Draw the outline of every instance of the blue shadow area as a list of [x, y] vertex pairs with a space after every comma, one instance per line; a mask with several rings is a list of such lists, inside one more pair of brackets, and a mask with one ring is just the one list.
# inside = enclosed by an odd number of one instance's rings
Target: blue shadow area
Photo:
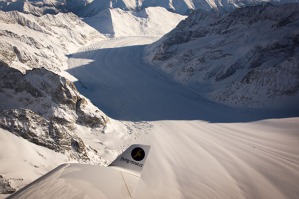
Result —
[[68, 72], [77, 78], [79, 81], [75, 83], [79, 92], [88, 98], [100, 109], [113, 119], [128, 121], [147, 121], [170, 120], [202, 120], [213, 123], [248, 122], [266, 119], [278, 118], [299, 117], [299, 112], [297, 107], [293, 110], [271, 110], [243, 109], [233, 108], [207, 100], [187, 87], [179, 84], [173, 81], [164, 73], [147, 64], [143, 60], [143, 50], [146, 45], [130, 46], [125, 47], [100, 49], [77, 53], [70, 56], [71, 63], [76, 63], [83, 59], [88, 59], [90, 62], [69, 69]]

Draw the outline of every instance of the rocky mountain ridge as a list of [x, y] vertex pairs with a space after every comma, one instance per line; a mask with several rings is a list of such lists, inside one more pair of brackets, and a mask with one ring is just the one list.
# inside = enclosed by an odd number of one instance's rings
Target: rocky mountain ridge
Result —
[[250, 7], [238, 9], [229, 14], [222, 14], [216, 11], [210, 12], [197, 11], [192, 14], [172, 31], [160, 40], [147, 48], [147, 60], [157, 65], [177, 81], [189, 85], [194, 89], [210, 99], [233, 106], [248, 107], [281, 108], [287, 106], [292, 107], [298, 99], [299, 85], [298, 77], [299, 71], [299, 51], [298, 44], [299, 34], [298, 30], [299, 24], [299, 4], [289, 4], [281, 6], [266, 5]]
[[30, 14], [26, 14], [15, 11], [5, 12], [0, 11], [0, 43], [2, 47], [0, 50], [0, 59], [6, 63], [15, 67], [24, 72], [26, 69], [44, 67], [52, 71], [60, 71], [66, 69], [66, 55], [76, 51], [79, 48], [104, 38], [104, 36], [86, 24], [79, 18], [75, 15], [71, 13], [60, 13], [56, 15], [51, 15], [49, 14], [38, 17]]
[[0, 110], [0, 127], [26, 139], [33, 143], [40, 145], [61, 153], [67, 153], [71, 159], [74, 159], [80, 162], [90, 162], [100, 164], [104, 161], [96, 155], [97, 152], [91, 148], [86, 146], [82, 139], [72, 132], [76, 124], [83, 125], [89, 127], [103, 129], [109, 120], [107, 116], [94, 106], [85, 98], [79, 94], [73, 83], [66, 79], [58, 75], [43, 68], [39, 69], [34, 69], [24, 74], [17, 70], [8, 66], [0, 61], [0, 79], [1, 83], [0, 94], [1, 101]]

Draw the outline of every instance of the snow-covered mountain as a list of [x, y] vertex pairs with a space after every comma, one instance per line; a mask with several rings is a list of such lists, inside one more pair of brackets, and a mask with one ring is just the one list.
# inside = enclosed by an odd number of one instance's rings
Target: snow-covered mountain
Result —
[[[221, 12], [196, 11], [176, 29], [157, 43], [147, 48], [148, 60], [160, 65], [180, 82], [189, 83], [203, 95], [217, 101], [226, 101], [230, 104], [257, 106], [274, 99], [297, 99], [298, 93], [298, 4], [278, 8], [271, 5], [240, 9], [230, 14], [219, 14], [232, 9], [254, 3], [267, 2], [250, 0], [214, 1], [126, 0], [115, 1], [95, 0], [21, 0], [0, 0], [0, 22], [0, 193], [11, 193], [34, 180], [60, 164], [67, 162], [77, 162], [103, 165], [115, 158], [127, 144], [155, 126], [159, 133], [152, 136], [148, 144], [157, 143], [148, 175], [166, 173], [170, 178], [159, 179], [161, 184], [169, 184], [170, 190], [157, 191], [158, 198], [172, 197], [178, 192], [192, 189], [191, 195], [196, 196], [198, 184], [188, 180], [193, 178], [194, 170], [186, 177], [185, 164], [176, 164], [179, 158], [187, 162], [201, 150], [203, 157], [227, 163], [218, 152], [233, 144], [213, 140], [211, 132], [223, 133], [223, 127], [196, 121], [188, 124], [183, 121], [159, 123], [115, 121], [109, 118], [78, 92], [73, 82], [56, 74], [67, 68], [67, 56], [72, 57], [72, 72], [84, 75], [83, 81], [88, 79], [86, 86], [78, 80], [74, 80], [96, 99], [104, 98], [122, 114], [138, 118], [144, 114], [156, 120], [173, 118], [183, 120], [198, 119], [199, 112], [208, 115], [209, 121], [216, 112], [208, 107], [202, 108], [207, 101], [197, 107], [197, 96], [171, 82], [165, 83], [165, 77], [148, 68], [140, 58], [145, 44], [164, 34], [177, 25], [184, 17], [166, 10], [185, 14], [198, 7], [207, 10], [218, 8]], [[206, 198], [215, 198], [214, 192], [219, 196], [239, 196], [239, 185], [233, 184], [238, 191], [219, 195], [217, 183], [234, 179], [225, 170], [219, 174], [224, 174], [227, 178], [216, 180], [216, 184]], [[286, 186], [291, 187], [289, 193], [296, 195], [298, 189], [292, 187], [296, 178], [295, 172], [287, 172], [281, 177], [288, 180]], [[209, 152], [198, 148], [206, 146], [206, 139], [215, 144], [207, 146], [212, 151], [217, 151], [212, 159]], [[290, 143], [296, 124], [296, 120], [290, 133], [285, 129], [285, 143]], [[264, 139], [260, 139], [261, 130], [253, 136], [254, 143], [272, 136], [267, 134]], [[292, 155], [296, 145], [296, 139], [286, 151]], [[154, 177], [150, 177], [150, 183], [163, 188]], [[246, 157], [248, 145], [245, 140], [242, 146], [247, 149], [239, 157]], [[276, 167], [271, 167], [273, 172], [280, 168], [279, 159], [275, 159]], [[269, 192], [260, 190], [260, 198], [267, 198]], [[185, 151], [191, 147], [194, 155], [186, 157]], [[102, 34], [117, 37], [128, 37], [108, 40]], [[198, 129], [209, 126], [198, 138]], [[280, 128], [275, 128], [277, 135], [275, 139], [280, 141]], [[209, 168], [216, 163], [208, 161], [203, 167]], [[273, 187], [268, 178], [262, 182], [269, 187]], [[80, 16], [93, 16], [82, 19], [67, 11], [72, 11]], [[231, 124], [224, 128], [226, 133], [231, 133]], [[233, 132], [240, 132], [247, 127], [237, 127]], [[202, 165], [199, 160], [189, 166]], [[268, 143], [258, 144], [269, 149]], [[185, 131], [191, 134], [186, 136], [180, 135]], [[230, 166], [232, 162], [228, 162], [226, 166], [235, 172]], [[133, 60], [137, 60], [140, 65], [134, 65]], [[263, 171], [258, 177], [263, 180]], [[262, 154], [262, 160], [269, 156]], [[295, 162], [293, 157], [288, 163]], [[133, 70], [130, 76], [127, 70]], [[272, 128], [267, 128], [267, 132], [271, 132]], [[273, 164], [266, 164], [267, 169]], [[247, 132], [249, 138], [253, 135]], [[271, 153], [278, 151], [274, 148]], [[163, 6], [154, 8], [149, 6]], [[189, 104], [185, 108], [182, 104]], [[276, 140], [273, 145], [278, 146]], [[165, 151], [165, 144], [169, 150]], [[221, 150], [214, 150], [219, 146]], [[250, 169], [256, 165], [249, 165]], [[226, 183], [230, 187], [233, 183]]]
[[192, 14], [172, 31], [157, 42], [147, 48], [147, 60], [158, 65], [164, 71], [169, 74], [176, 80], [185, 84], [189, 84], [198, 92], [210, 99], [234, 106], [251, 107], [264, 107], [293, 106], [298, 101], [299, 93], [299, 28], [299, 4], [290, 4], [278, 7], [269, 4], [260, 6], [249, 7], [238, 9], [230, 14], [221, 14], [217, 12], [211, 12], [197, 11]]
[[0, 44], [2, 47], [0, 50], [0, 59], [6, 63], [15, 67], [24, 72], [26, 69], [44, 67], [52, 71], [60, 71], [66, 69], [66, 65], [67, 55], [76, 52], [78, 48], [92, 44], [105, 38], [103, 34], [116, 37], [123, 36], [138, 36], [142, 35], [155, 36], [160, 36], [168, 32], [176, 26], [185, 17], [168, 11], [163, 8], [158, 7], [154, 8], [148, 8], [140, 12], [126, 11], [119, 9], [107, 9], [92, 17], [87, 18], [83, 21], [73, 13], [61, 13], [54, 15], [48, 14], [38, 17], [30, 14], [26, 14], [15, 11], [6, 12], [0, 11]]
[[100, 33], [85, 23], [75, 15], [71, 13], [60, 13], [56, 15], [47, 14], [37, 18], [35, 15], [21, 13], [17, 11], [5, 12], [0, 11], [0, 43], [1, 47], [0, 52], [0, 59], [6, 63], [23, 71], [27, 69], [34, 68], [44, 67], [52, 71], [60, 71], [66, 69], [66, 55], [76, 51], [80, 47], [84, 46], [96, 41], [105, 38]]
[[61, 10], [58, 8], [65, 4], [61, 1], [53, 0], [35, 1], [37, 0], [0, 0], [0, 10], [5, 11], [18, 11], [23, 13], [32, 14], [36, 16], [41, 16], [45, 14], [56, 14]]
[[193, 10], [201, 9], [206, 10], [216, 9], [224, 11], [231, 11], [236, 8], [263, 3], [270, 2], [276, 4], [281, 4], [294, 2], [298, 2], [298, 0], [287, 0], [283, 1], [277, 0], [158, 0], [160, 1], [154, 0], [122, 0], [118, 1], [104, 0], [91, 0], [85, 4], [82, 3], [75, 9], [73, 11], [81, 16], [90, 16], [95, 14], [104, 9], [109, 8], [119, 8], [125, 10], [138, 10], [143, 9], [149, 7], [154, 7], [158, 6], [166, 8], [168, 10], [181, 14], [189, 14]]
[[141, 36], [161, 36], [167, 33], [171, 30], [182, 20], [187, 17], [177, 14], [173, 13], [161, 7], [149, 7], [151, 8], [146, 8], [137, 12], [135, 11], [125, 11], [119, 8], [113, 9], [107, 9], [98, 13], [97, 15], [90, 17], [85, 18], [84, 21], [85, 22], [97, 30], [101, 33], [111, 37]]
[[43, 68], [38, 69], [34, 69], [23, 74], [16, 69], [10, 67], [2, 62], [0, 62], [1, 72], [0, 78], [1, 84], [1, 101], [0, 110], [21, 109], [29, 109], [48, 120], [54, 121], [62, 124], [75, 123], [81, 123], [87, 126], [95, 127], [105, 125], [107, 120], [105, 115], [95, 107], [85, 98], [79, 94], [73, 83], [65, 78], [58, 75]]
[[57, 0], [0, 0], [0, 10], [7, 11], [15, 11], [15, 10], [26, 13], [30, 13], [39, 16], [49, 13], [52, 14], [60, 12], [72, 12], [82, 17], [91, 16], [95, 15], [100, 12], [107, 9], [112, 8], [118, 8], [126, 11], [131, 10], [137, 11], [143, 9], [150, 7], [157, 7], [157, 6], [166, 8], [168, 10], [181, 14], [189, 14], [193, 10], [201, 9], [206, 10], [216, 9], [224, 11], [232, 11], [233, 9], [251, 5], [255, 5], [268, 2], [279, 5], [280, 4], [299, 2], [299, 0], [228, 0], [158, 0], [116, 0], [64, 0], [66, 1]]

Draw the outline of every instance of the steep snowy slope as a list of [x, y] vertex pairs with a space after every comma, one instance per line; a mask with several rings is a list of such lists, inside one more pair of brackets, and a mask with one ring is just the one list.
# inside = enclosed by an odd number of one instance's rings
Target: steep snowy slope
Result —
[[0, 198], [4, 198], [5, 195], [1, 195], [2, 194], [8, 194], [14, 192], [19, 189], [26, 185], [50, 170], [61, 164], [65, 162], [76, 162], [73, 160], [71, 160], [65, 155], [46, 148], [32, 143], [20, 137], [15, 136], [8, 131], [0, 128], [0, 138], [1, 142], [0, 147], [0, 155], [1, 159], [0, 170], [2, 178], [6, 185], [3, 187], [4, 183], [1, 183], [1, 177], [0, 177]]
[[103, 34], [108, 35], [111, 37], [136, 36], [161, 36], [165, 34], [174, 28], [181, 20], [185, 19], [184, 16], [167, 11], [165, 8], [157, 7], [151, 7], [144, 10], [137, 11], [126, 11], [119, 9], [108, 9], [103, 11], [92, 17], [85, 18], [84, 21], [92, 27], [93, 27]]
[[172, 31], [160, 40], [147, 48], [147, 60], [155, 64], [179, 82], [191, 85], [198, 93], [210, 99], [234, 106], [250, 107], [279, 108], [294, 107], [299, 99], [299, 21], [299, 4], [290, 4], [278, 7], [269, 4], [262, 6], [248, 7], [236, 10], [230, 14], [221, 14], [214, 12], [197, 11], [192, 14]]
[[65, 63], [67, 59], [66, 55], [77, 50], [80, 47], [91, 43], [104, 37], [94, 29], [90, 27], [74, 14], [70, 13], [66, 14], [60, 13], [56, 15], [45, 15], [41, 17], [37, 17], [30, 14], [24, 14], [16, 11], [8, 12], [4, 12], [0, 11], [0, 43], [1, 47], [0, 52], [0, 60], [23, 71], [26, 69], [44, 67], [53, 71], [61, 71], [66, 67]]

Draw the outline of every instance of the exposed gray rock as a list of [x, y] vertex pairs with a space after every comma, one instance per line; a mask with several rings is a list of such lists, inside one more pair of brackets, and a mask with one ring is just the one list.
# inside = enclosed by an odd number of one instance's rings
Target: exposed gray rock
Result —
[[43, 68], [39, 69], [34, 69], [24, 74], [17, 70], [0, 61], [0, 101], [2, 102], [0, 106], [0, 127], [26, 139], [31, 142], [48, 148], [61, 153], [68, 153], [70, 157], [80, 161], [89, 161], [87, 150], [95, 153], [90, 147], [86, 147], [83, 141], [78, 136], [73, 133], [74, 124], [78, 124], [90, 127], [104, 128], [108, 120], [107, 116], [98, 109], [92, 105], [89, 101], [79, 94], [74, 84], [65, 78], [58, 75]]
[[15, 109], [24, 108], [29, 109], [48, 120], [58, 121], [61, 123], [74, 123], [78, 122], [84, 125], [94, 127], [98, 126], [99, 127], [106, 125], [107, 117], [100, 110], [93, 106], [90, 102], [80, 95], [73, 83], [65, 78], [58, 75], [43, 68], [31, 70], [24, 74], [17, 70], [9, 67], [8, 65], [0, 61], [0, 98], [2, 102], [8, 102], [6, 103], [1, 103], [0, 110]]
[[17, 190], [13, 188], [12, 188], [9, 181], [2, 176], [1, 174], [0, 176], [0, 194], [10, 194], [15, 192]]
[[79, 161], [88, 161], [89, 159], [87, 154], [87, 150], [92, 150], [85, 146], [81, 138], [76, 135], [72, 133], [72, 128], [71, 124], [61, 124], [55, 121], [49, 121], [28, 109], [14, 109], [10, 110], [5, 110], [0, 113], [0, 127], [9, 131], [35, 144], [46, 147], [55, 151], [63, 153], [68, 152], [72, 158], [76, 159]]

